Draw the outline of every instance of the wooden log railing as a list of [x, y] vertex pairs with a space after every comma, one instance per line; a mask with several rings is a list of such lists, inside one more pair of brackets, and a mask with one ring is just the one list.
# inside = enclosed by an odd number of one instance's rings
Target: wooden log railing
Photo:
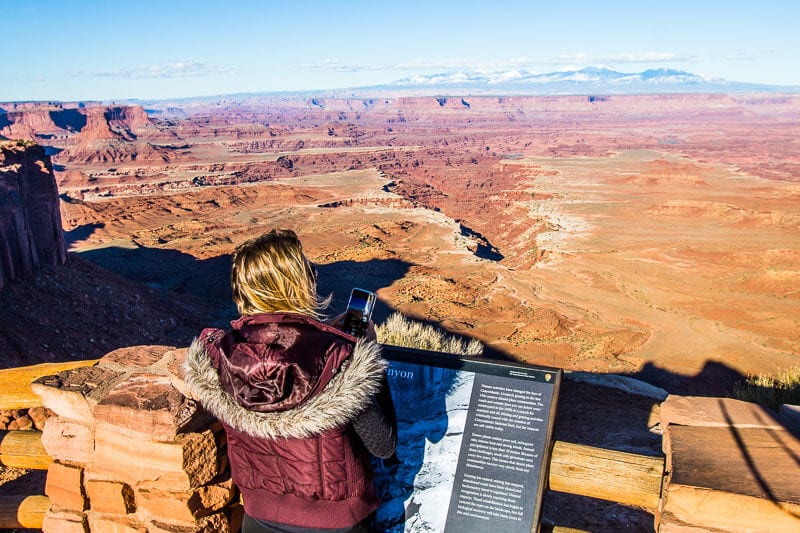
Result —
[[646, 508], [651, 514], [657, 510], [661, 496], [665, 470], [665, 458], [655, 457], [604, 449], [559, 441], [555, 441], [550, 461], [549, 479], [549, 488], [555, 491], [591, 497]]
[[[45, 470], [53, 460], [46, 452], [41, 441], [41, 431], [0, 431], [0, 465], [13, 468]], [[49, 508], [50, 502], [48, 497], [43, 495], [1, 495], [0, 500], [0, 529], [30, 528], [41, 529], [45, 514]]]
[[[651, 513], [655, 513], [661, 500], [665, 469], [664, 457], [646, 456], [559, 441], [555, 441], [550, 460], [548, 481], [550, 490], [591, 497], [644, 508]], [[31, 367], [0, 370], [0, 391], [12, 390], [12, 395], [0, 395], [0, 409], [17, 409], [42, 405], [28, 384], [36, 378], [73, 368], [95, 364], [95, 360], [66, 363], [37, 365]], [[0, 431], [0, 464], [9, 467], [32, 469], [46, 469], [52, 460], [47, 454], [41, 442], [41, 431]], [[0, 496], [0, 528], [40, 528], [50, 500], [45, 496]], [[566, 533], [573, 530], [555, 527], [553, 533]]]
[[34, 495], [32, 496], [4, 496], [0, 497], [0, 529], [13, 529], [20, 528], [41, 529], [42, 527], [44, 516], [50, 505], [50, 501], [48, 497], [43, 495]]
[[[56, 374], [63, 371], [85, 366], [91, 366], [97, 363], [98, 359], [53, 363], [48, 363], [0, 370], [0, 410], [9, 410], [26, 409], [42, 406], [41, 398], [31, 390], [30, 383], [39, 377]], [[52, 459], [46, 452], [41, 442], [41, 431], [0, 431], [0, 465], [13, 468], [42, 470], [47, 469]], [[0, 529], [14, 529], [18, 528], [41, 529], [45, 515], [50, 505], [50, 499], [44, 495], [0, 495]]]
[[42, 406], [41, 399], [33, 393], [30, 386], [31, 382], [40, 377], [56, 374], [63, 371], [85, 366], [91, 366], [97, 363], [99, 359], [53, 363], [44, 363], [30, 366], [5, 369], [0, 370], [0, 410], [8, 410], [25, 409]]
[[53, 460], [46, 452], [41, 441], [41, 431], [0, 431], [0, 464], [7, 467], [26, 469], [39, 469], [46, 470]]

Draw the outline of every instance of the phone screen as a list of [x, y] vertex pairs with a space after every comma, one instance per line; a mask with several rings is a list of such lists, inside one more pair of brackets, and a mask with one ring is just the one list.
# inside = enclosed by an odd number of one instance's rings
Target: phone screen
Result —
[[344, 322], [343, 330], [348, 333], [355, 336], [360, 337], [365, 335], [369, 321], [371, 317], [375, 302], [375, 294], [370, 291], [358, 288], [354, 288], [351, 293]]

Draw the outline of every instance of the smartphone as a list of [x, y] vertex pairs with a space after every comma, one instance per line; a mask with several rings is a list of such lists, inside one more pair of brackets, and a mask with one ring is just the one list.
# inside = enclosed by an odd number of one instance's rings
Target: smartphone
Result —
[[363, 289], [353, 287], [344, 320], [343, 330], [349, 334], [358, 337], [362, 337], [366, 335], [367, 327], [372, 315], [376, 300], [376, 296], [373, 292]]

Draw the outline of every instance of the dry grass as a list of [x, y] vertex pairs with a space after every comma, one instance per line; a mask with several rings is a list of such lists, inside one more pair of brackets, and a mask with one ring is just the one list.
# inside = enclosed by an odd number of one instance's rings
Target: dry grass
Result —
[[737, 384], [734, 388], [734, 393], [737, 399], [760, 404], [776, 411], [784, 404], [800, 405], [800, 365], [783, 371], [776, 377], [765, 375], [751, 376], [743, 383]]
[[465, 339], [445, 333], [434, 327], [410, 320], [398, 313], [394, 313], [384, 322], [376, 327], [377, 336], [380, 343], [424, 350], [463, 355], [481, 355], [483, 351], [483, 345], [475, 339]]

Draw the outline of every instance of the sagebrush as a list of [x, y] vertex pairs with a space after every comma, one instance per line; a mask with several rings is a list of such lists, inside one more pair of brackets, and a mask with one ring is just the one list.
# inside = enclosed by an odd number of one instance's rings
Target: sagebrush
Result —
[[376, 326], [376, 332], [379, 343], [385, 344], [453, 354], [480, 356], [483, 351], [483, 344], [474, 339], [468, 339], [448, 334], [432, 326], [410, 320], [399, 313], [393, 313], [381, 324]]
[[784, 404], [800, 405], [800, 365], [783, 371], [777, 376], [764, 375], [750, 376], [742, 383], [735, 385], [734, 393], [737, 399], [760, 404], [776, 411]]

